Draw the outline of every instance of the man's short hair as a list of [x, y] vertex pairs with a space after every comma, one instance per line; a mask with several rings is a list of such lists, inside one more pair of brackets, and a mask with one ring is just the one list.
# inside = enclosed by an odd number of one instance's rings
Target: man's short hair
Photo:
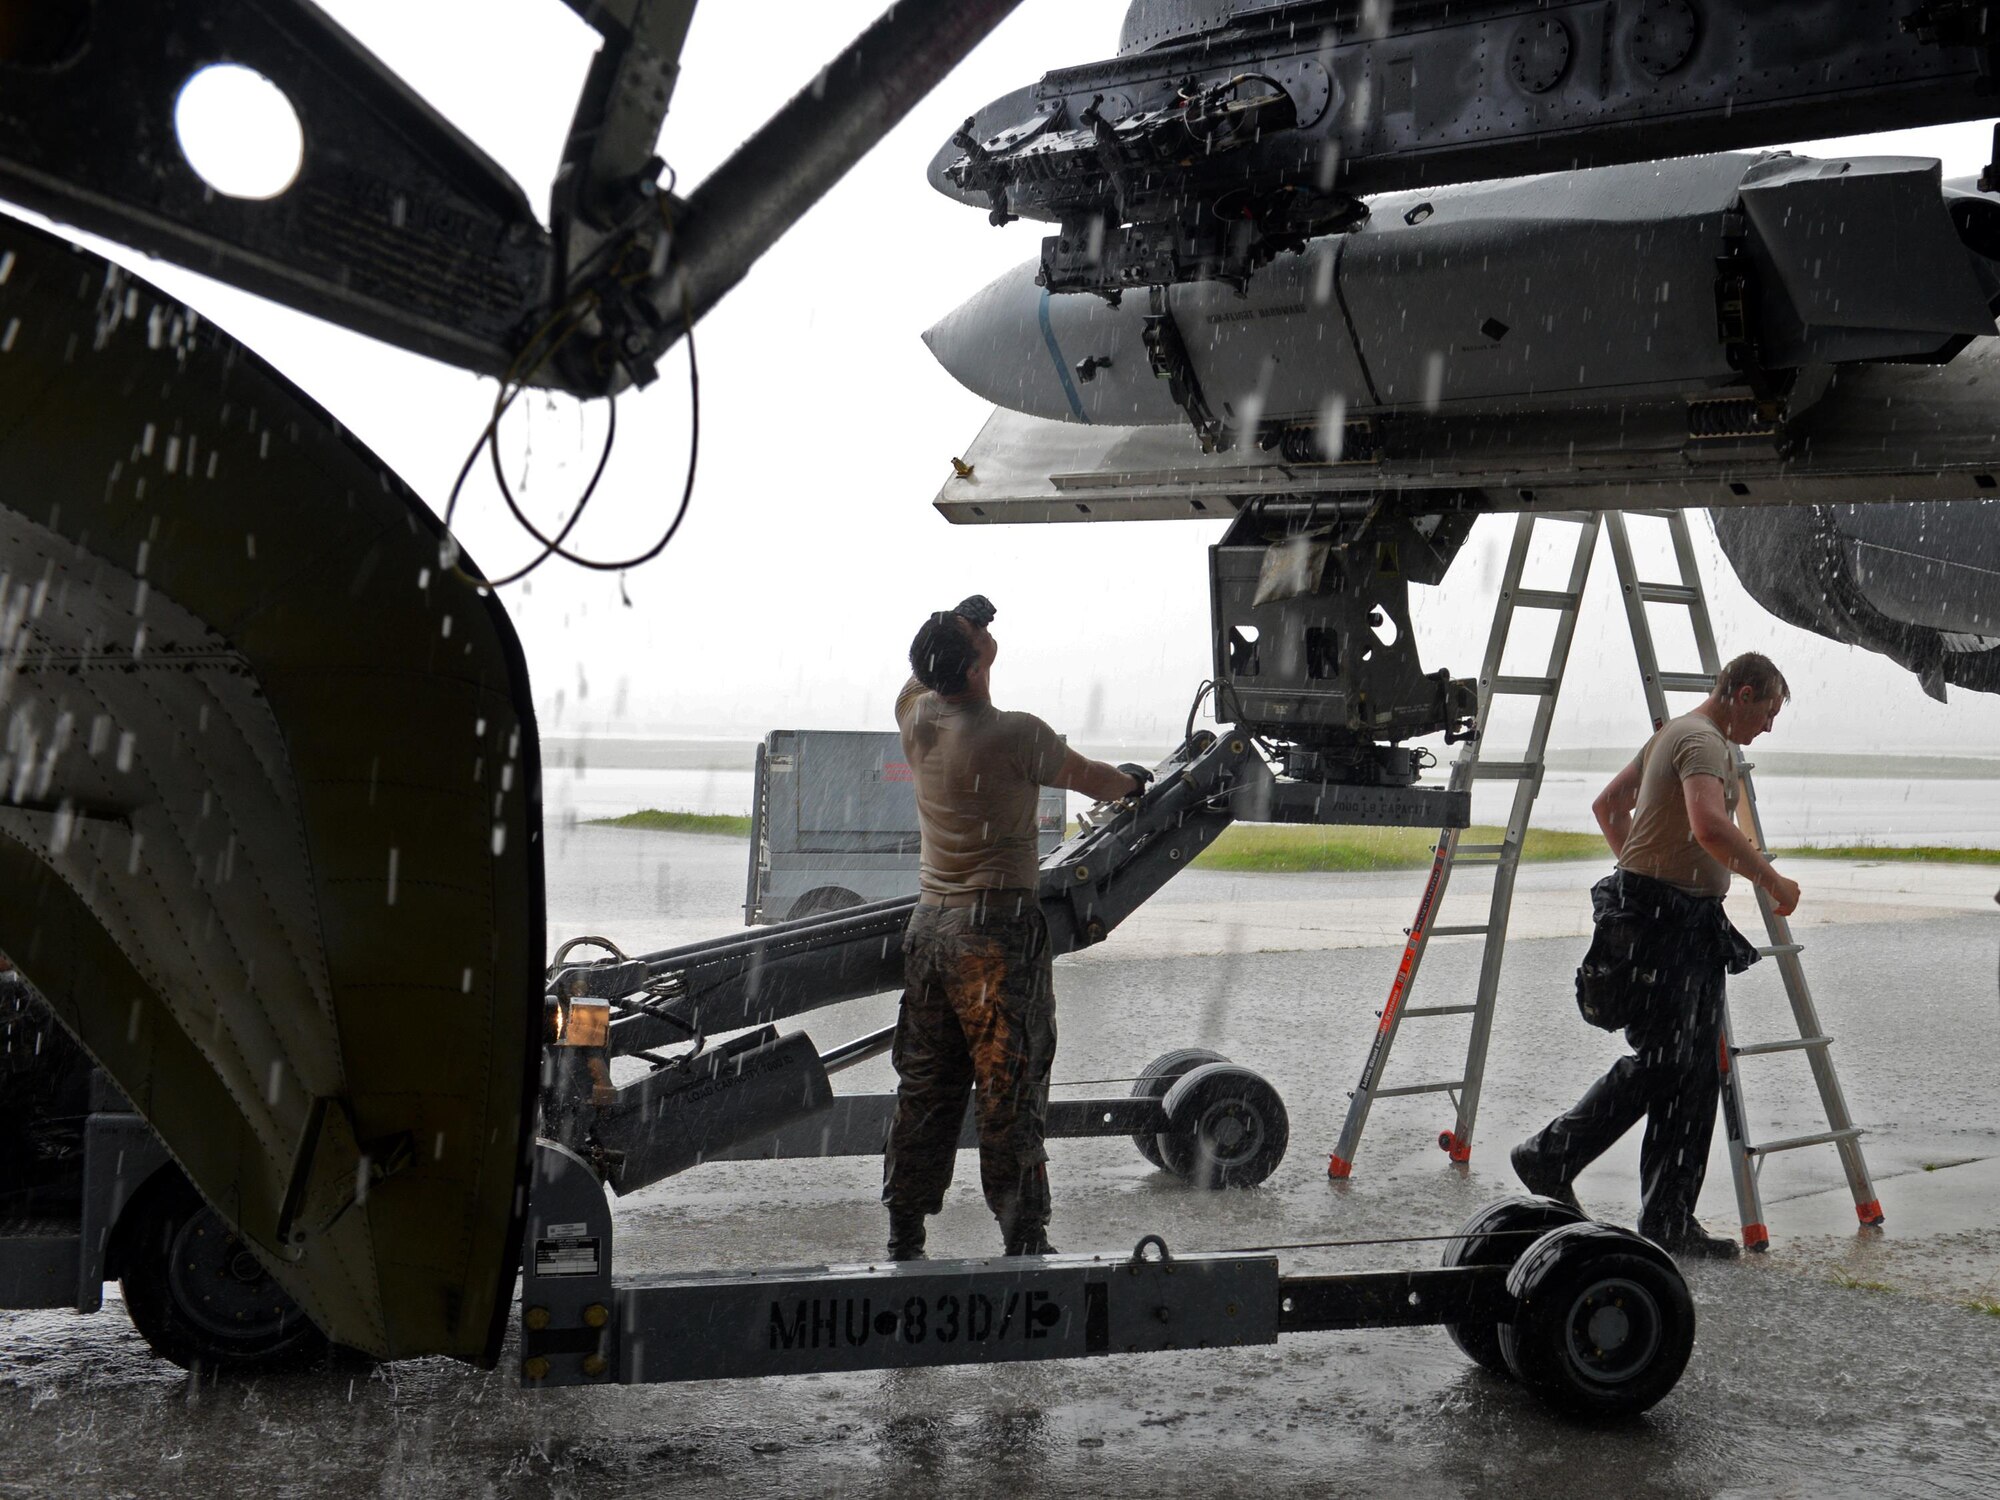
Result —
[[941, 611], [932, 615], [917, 632], [910, 646], [909, 659], [912, 672], [924, 686], [942, 695], [949, 696], [967, 692], [969, 673], [978, 662], [977, 650], [952, 613]]
[[1748, 652], [1738, 656], [1724, 666], [1716, 681], [1716, 693], [1721, 698], [1734, 699], [1743, 687], [1751, 688], [1756, 701], [1769, 702], [1775, 699], [1788, 702], [1792, 693], [1784, 676], [1770, 659], [1760, 653]]

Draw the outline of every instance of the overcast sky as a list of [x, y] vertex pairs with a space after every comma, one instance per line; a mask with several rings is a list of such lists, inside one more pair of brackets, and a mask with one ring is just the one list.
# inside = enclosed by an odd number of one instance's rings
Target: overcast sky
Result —
[[[703, 390], [701, 471], [690, 518], [670, 550], [626, 581], [629, 607], [612, 579], [552, 565], [504, 596], [528, 649], [544, 731], [755, 735], [774, 727], [887, 727], [908, 640], [922, 614], [980, 590], [999, 605], [996, 697], [1085, 740], [1171, 741], [1209, 661], [1205, 548], [1220, 532], [1213, 522], [954, 528], [930, 507], [937, 489], [987, 413], [929, 357], [919, 333], [1002, 270], [1036, 254], [1043, 226], [1023, 221], [1001, 230], [928, 188], [922, 169], [935, 148], [975, 107], [1056, 67], [1111, 55], [1124, 5], [1116, 0], [1029, 0], [763, 260], [697, 331]], [[595, 37], [560, 0], [320, 0], [321, 4], [515, 176], [540, 210]], [[486, 416], [492, 385], [128, 253], [148, 276], [205, 311], [313, 393], [437, 507]], [[1787, 668], [1798, 697], [1771, 742], [1783, 749], [2000, 751], [2000, 698], [1959, 693], [1941, 708], [1890, 662], [1786, 627], [1747, 601], [1702, 521], [1696, 529], [1725, 652], [1763, 648]], [[698, 8], [661, 147], [685, 191], [873, 19], [883, 0], [710, 4]], [[621, 399], [619, 440], [602, 496], [572, 545], [613, 556], [649, 543], [680, 494], [688, 434], [685, 354], [676, 350], [651, 389]], [[1637, 743], [1646, 725], [1606, 552], [1601, 554], [1554, 740], [1565, 747]], [[1417, 624], [1426, 667], [1477, 673], [1510, 517], [1485, 519], [1442, 588], [1418, 591]], [[603, 411], [536, 395], [507, 437], [510, 462], [543, 517], [558, 515], [596, 452]], [[1948, 176], [1978, 170], [1991, 134], [1976, 125], [1800, 149], [1940, 155]], [[457, 529], [485, 570], [497, 574], [530, 555], [489, 489], [471, 490]]]

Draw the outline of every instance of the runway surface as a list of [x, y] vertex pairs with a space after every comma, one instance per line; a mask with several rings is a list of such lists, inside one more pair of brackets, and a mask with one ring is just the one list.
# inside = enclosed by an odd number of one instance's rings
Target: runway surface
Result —
[[[1550, 1418], [1521, 1389], [1473, 1368], [1437, 1330], [1289, 1337], [1273, 1348], [1013, 1367], [528, 1394], [509, 1375], [429, 1360], [243, 1383], [198, 1384], [151, 1358], [122, 1315], [0, 1314], [0, 1495], [783, 1496], [1607, 1495], [1989, 1496], [2000, 1490], [2000, 1315], [2000, 1196], [1998, 908], [1991, 871], [1803, 865], [1805, 961], [1890, 1222], [1863, 1234], [1831, 1148], [1774, 1157], [1763, 1178], [1775, 1244], [1768, 1256], [1690, 1270], [1701, 1321], [1694, 1361], [1679, 1389], [1637, 1424], [1589, 1429]], [[1105, 1080], [1062, 1092], [1122, 1094], [1146, 1059], [1173, 1046], [1208, 1045], [1267, 1075], [1287, 1100], [1293, 1145], [1273, 1179], [1254, 1191], [1201, 1193], [1151, 1169], [1123, 1139], [1052, 1143], [1056, 1242], [1065, 1250], [1123, 1251], [1151, 1231], [1183, 1250], [1448, 1233], [1481, 1204], [1510, 1190], [1504, 1148], [1573, 1098], [1619, 1046], [1576, 1020], [1569, 986], [1592, 868], [1553, 865], [1525, 871], [1472, 1164], [1454, 1169], [1433, 1144], [1448, 1116], [1442, 1100], [1385, 1101], [1375, 1109], [1350, 1185], [1336, 1189], [1324, 1172], [1422, 877], [1233, 877], [1192, 871], [1098, 951], [1059, 963], [1060, 1081]], [[881, 1244], [878, 1160], [707, 1165], [617, 1204], [617, 1261], [626, 1270], [768, 1266], [866, 1258]], [[744, 846], [738, 841], [588, 828], [550, 832], [551, 936], [604, 931], [635, 949], [727, 930], [740, 918]], [[1745, 1078], [1755, 1137], [1813, 1129], [1816, 1098], [1798, 1058], [1755, 1059]], [[933, 1236], [934, 1254], [984, 1254], [998, 1246], [966, 1156]], [[1392, 1063], [1396, 1081], [1416, 1081], [1462, 1062], [1462, 1022], [1409, 1022]], [[1579, 1192], [1597, 1216], [1629, 1224], [1636, 1209], [1636, 1137], [1584, 1175]], [[1287, 1251], [1286, 1271], [1434, 1264], [1438, 1244]], [[1731, 987], [1739, 1041], [1781, 1034], [1788, 1023], [1775, 975], [1754, 971]], [[1439, 942], [1419, 979], [1429, 1002], [1470, 994], [1476, 946]], [[887, 1022], [893, 996], [800, 1017], [822, 1048]], [[1701, 1211], [1714, 1228], [1734, 1227], [1734, 1203], [1719, 1150]], [[890, 1086], [881, 1061], [839, 1076], [842, 1092]]]

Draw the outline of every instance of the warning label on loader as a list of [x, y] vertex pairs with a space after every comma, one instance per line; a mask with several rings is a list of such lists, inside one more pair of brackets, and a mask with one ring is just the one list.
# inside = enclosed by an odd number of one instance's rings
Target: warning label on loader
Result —
[[595, 1276], [600, 1272], [600, 1241], [598, 1237], [561, 1236], [535, 1240], [534, 1263], [536, 1276], [547, 1277]]

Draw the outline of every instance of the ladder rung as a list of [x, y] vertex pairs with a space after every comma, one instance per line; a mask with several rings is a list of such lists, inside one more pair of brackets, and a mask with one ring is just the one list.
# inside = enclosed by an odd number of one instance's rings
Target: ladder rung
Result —
[[1513, 598], [1513, 605], [1518, 608], [1541, 608], [1567, 611], [1576, 608], [1580, 595], [1558, 590], [1528, 589], [1516, 589]]
[[1763, 1155], [1821, 1144], [1833, 1143], [1859, 1137], [1863, 1132], [1860, 1127], [1849, 1127], [1842, 1129], [1786, 1139], [1758, 1145], [1746, 1145], [1745, 1150], [1750, 1154]]
[[1458, 1081], [1430, 1083], [1375, 1090], [1373, 1097], [1377, 1099], [1463, 1090], [1463, 1079]]
[[1768, 957], [1795, 954], [1803, 951], [1803, 945], [1796, 942], [1758, 946], [1755, 951], [1761, 956]]
[[1640, 598], [1644, 602], [1693, 605], [1701, 601], [1701, 594], [1697, 588], [1683, 584], [1648, 583], [1642, 581], [1635, 586]]
[[1427, 1007], [1407, 1007], [1401, 1013], [1404, 1018], [1427, 1016], [1445, 1016], [1474, 1013], [1478, 1008], [1474, 1005], [1462, 1005]]
[[1476, 925], [1436, 926], [1429, 929], [1428, 935], [1432, 938], [1483, 935], [1490, 931], [1489, 923]]
[[1540, 767], [1524, 761], [1482, 761], [1474, 765], [1473, 774], [1476, 779], [1487, 780], [1509, 779], [1518, 781], [1527, 779], [1539, 773]]
[[1498, 676], [1493, 680], [1492, 689], [1493, 693], [1538, 696], [1551, 696], [1556, 692], [1559, 685], [1557, 678], [1546, 677]]
[[1495, 856], [1504, 854], [1509, 847], [1505, 842], [1497, 844], [1474, 844], [1460, 843], [1455, 850], [1455, 857], [1466, 856]]
[[1829, 1046], [1833, 1039], [1829, 1036], [1822, 1035], [1733, 1047], [1732, 1052], [1737, 1056], [1748, 1056], [1797, 1051]]
[[1713, 676], [1703, 673], [1678, 673], [1662, 672], [1656, 675], [1658, 682], [1663, 691], [1707, 694], [1713, 690]]

